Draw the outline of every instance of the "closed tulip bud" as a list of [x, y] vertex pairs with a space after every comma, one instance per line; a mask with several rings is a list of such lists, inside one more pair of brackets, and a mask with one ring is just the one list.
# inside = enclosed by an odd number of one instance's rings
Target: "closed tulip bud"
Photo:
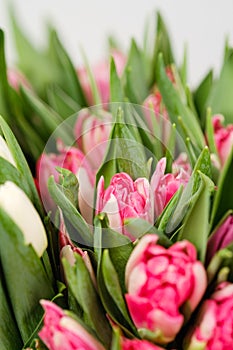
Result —
[[39, 257], [41, 257], [47, 247], [47, 238], [45, 230], [39, 215], [31, 202], [24, 192], [12, 182], [7, 181], [4, 185], [0, 185], [0, 206], [10, 217], [17, 225], [22, 232], [26, 244], [31, 244], [33, 248]]
[[224, 165], [230, 153], [233, 146], [233, 124], [230, 124], [225, 127], [223, 124], [224, 118], [222, 115], [217, 115], [213, 117], [214, 137], [215, 142], [219, 157], [221, 165]]
[[103, 345], [96, 339], [80, 324], [67, 313], [55, 304], [51, 302], [46, 300], [42, 300], [41, 303], [45, 311], [44, 324], [43, 329], [39, 332], [39, 336], [50, 350], [73, 350], [77, 349], [90, 350], [104, 350]]

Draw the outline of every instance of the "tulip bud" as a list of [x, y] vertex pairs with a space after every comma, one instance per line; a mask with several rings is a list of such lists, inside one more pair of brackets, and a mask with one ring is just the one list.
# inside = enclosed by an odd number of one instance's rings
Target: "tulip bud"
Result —
[[42, 300], [41, 303], [45, 311], [44, 325], [42, 329], [39, 333], [40, 338], [43, 340], [46, 345], [51, 350], [63, 349], [70, 350], [76, 349], [95, 350], [104, 350], [103, 345], [96, 339], [79, 323], [74, 319], [67, 313], [55, 304], [51, 302], [46, 300]]
[[22, 232], [26, 244], [31, 244], [38, 256], [41, 257], [47, 247], [47, 238], [45, 230], [39, 215], [31, 202], [24, 192], [12, 182], [8, 181], [0, 187], [0, 206], [10, 217], [18, 226]]
[[1, 135], [0, 136], [0, 156], [12, 164], [12, 165], [16, 166], [15, 162], [9, 149], [6, 142], [5, 141]]

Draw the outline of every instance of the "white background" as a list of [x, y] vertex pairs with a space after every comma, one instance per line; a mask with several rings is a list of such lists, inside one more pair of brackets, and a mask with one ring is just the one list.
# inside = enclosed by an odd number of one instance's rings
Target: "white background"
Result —
[[[216, 68], [214, 72], [218, 72], [222, 59], [224, 44], [227, 35], [229, 36], [230, 42], [233, 46], [233, 0], [113, 0], [12, 0], [17, 14], [24, 29], [30, 38], [38, 45], [42, 45], [45, 41], [45, 22], [49, 19], [56, 27], [75, 64], [81, 63], [79, 47], [82, 46], [91, 62], [99, 59], [104, 56], [105, 40], [108, 33], [114, 33], [125, 49], [129, 46], [129, 39], [133, 36], [142, 42], [144, 24], [148, 16], [152, 16], [155, 10], [159, 9], [167, 22], [178, 62], [181, 61], [184, 43], [188, 43], [189, 65], [189, 81], [193, 87], [212, 65]], [[8, 0], [0, 0], [0, 26], [5, 30], [8, 62], [14, 63], [15, 58], [13, 43], [7, 11]]]

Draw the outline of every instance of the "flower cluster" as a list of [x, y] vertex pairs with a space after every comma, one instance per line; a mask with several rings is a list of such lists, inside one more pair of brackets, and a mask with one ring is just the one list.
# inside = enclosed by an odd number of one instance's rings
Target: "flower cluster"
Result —
[[[142, 50], [133, 39], [129, 52], [124, 54], [118, 47], [111, 48], [107, 58], [92, 67], [87, 62], [81, 67], [74, 66], [55, 31], [49, 33], [49, 48], [47, 52], [36, 51], [22, 32], [14, 17], [14, 24], [20, 52], [26, 50], [25, 55], [19, 55], [21, 71], [10, 68], [5, 63], [4, 49], [0, 51], [0, 107], [0, 186], [0, 349], [101, 350], [196, 350], [232, 349], [233, 339], [233, 187], [232, 182], [233, 160], [233, 104], [218, 92], [225, 86], [232, 89], [232, 83], [224, 72], [232, 69], [231, 50], [227, 47], [221, 75], [213, 82], [211, 73], [191, 92], [187, 86], [185, 66], [178, 70], [165, 24], [159, 12], [153, 50]], [[0, 31], [0, 48], [4, 48], [4, 34]]]

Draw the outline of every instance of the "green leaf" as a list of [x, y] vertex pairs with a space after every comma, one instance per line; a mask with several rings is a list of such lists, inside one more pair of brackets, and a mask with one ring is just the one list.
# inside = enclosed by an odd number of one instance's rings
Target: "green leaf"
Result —
[[41, 120], [41, 124], [40, 129], [46, 128], [45, 129], [48, 139], [52, 133], [56, 130], [56, 138], [61, 138], [65, 143], [69, 144], [73, 143], [72, 131], [71, 127], [67, 129], [67, 124], [63, 124], [62, 127], [57, 128], [64, 120], [44, 102], [38, 97], [28, 89], [21, 88], [22, 95], [26, 102], [33, 110]]
[[206, 122], [206, 132], [208, 143], [210, 150], [210, 152], [215, 154], [218, 158], [218, 153], [215, 142], [214, 135], [214, 129], [212, 121], [212, 112], [210, 108], [207, 109]]
[[214, 185], [210, 178], [200, 172], [199, 171], [199, 175], [201, 179], [201, 183], [198, 189], [195, 193], [192, 199], [191, 209], [188, 212], [184, 220], [184, 223], [179, 233], [178, 240], [186, 239], [195, 245], [199, 254], [199, 258], [204, 264], [208, 236], [209, 234], [209, 225], [210, 203], [210, 198], [212, 193], [214, 189]]
[[233, 92], [233, 52], [230, 52], [227, 56], [222, 68], [219, 79], [215, 83], [212, 89], [209, 97], [207, 101], [207, 106], [211, 107], [213, 114], [217, 114], [220, 113], [224, 115], [226, 123], [233, 123], [233, 102], [232, 98]]
[[79, 81], [77, 73], [68, 55], [60, 41], [55, 30], [51, 30], [50, 37], [51, 35], [51, 41], [53, 46], [56, 53], [56, 58], [58, 61], [59, 66], [63, 73], [63, 81], [61, 86], [66, 93], [75, 101], [82, 107], [86, 107], [87, 105], [86, 99]]
[[156, 234], [158, 237], [158, 244], [163, 245], [161, 246], [169, 247], [171, 244], [170, 240], [164, 235], [160, 229], [158, 229], [152, 225], [147, 221], [139, 218], [130, 218], [124, 220], [124, 225], [125, 223], [128, 232], [136, 238], [141, 238], [143, 235], [148, 234]]
[[161, 93], [172, 123], [179, 125], [178, 118], [181, 117], [185, 127], [188, 131], [188, 135], [193, 143], [195, 145], [201, 149], [204, 147], [205, 143], [204, 137], [201, 129], [197, 119], [195, 115], [182, 101], [181, 97], [176, 90], [167, 75], [165, 70], [164, 63], [162, 55], [159, 55], [157, 64], [156, 73], [158, 86]]
[[72, 203], [66, 196], [61, 186], [57, 185], [55, 181], [53, 176], [51, 176], [48, 181], [48, 187], [50, 194], [55, 202], [61, 209], [64, 215], [70, 222], [74, 229], [70, 232], [71, 238], [75, 241], [89, 246], [93, 246], [93, 236], [90, 231], [89, 227], [86, 222], [76, 208]]
[[0, 248], [0, 255], [4, 274], [6, 277], [6, 284], [9, 296], [14, 313], [23, 341], [26, 342], [33, 332], [43, 313], [39, 300], [43, 298], [50, 299], [53, 297], [54, 293], [51, 283], [48, 278], [43, 266], [42, 262], [33, 249], [31, 245], [25, 245], [23, 235], [22, 233], [16, 225], [4, 211], [0, 207], [0, 239], [1, 243]]
[[124, 101], [124, 92], [122, 86], [121, 81], [117, 73], [116, 66], [113, 58], [111, 58], [110, 67], [110, 101], [111, 103], [116, 102], [120, 102]]
[[126, 95], [132, 103], [141, 104], [149, 94], [149, 88], [147, 85], [146, 74], [145, 61], [144, 57], [142, 53], [137, 46], [136, 42], [133, 39], [132, 41], [127, 63], [125, 69], [123, 79], [125, 82], [125, 93]]
[[157, 31], [154, 56], [155, 61], [157, 61], [159, 54], [162, 53], [164, 58], [164, 62], [166, 66], [170, 65], [175, 62], [173, 54], [170, 40], [166, 25], [160, 13], [158, 11], [157, 14]]
[[116, 121], [111, 132], [110, 140], [104, 161], [96, 176], [97, 182], [98, 182], [101, 176], [104, 176], [105, 184], [106, 188], [110, 182], [113, 175], [119, 172], [125, 172], [131, 176], [134, 180], [140, 177], [149, 177], [148, 170], [146, 166], [147, 161], [145, 152], [145, 148], [141, 141], [140, 136], [138, 133], [138, 130], [136, 126], [130, 124], [126, 124], [123, 116], [123, 112], [120, 107], [118, 110]]
[[9, 101], [8, 90], [7, 71], [5, 55], [4, 35], [4, 33], [0, 28], [0, 73], [1, 71], [0, 78], [0, 113], [6, 117], [4, 118], [9, 118], [9, 106], [7, 102]]
[[85, 323], [91, 327], [96, 333], [99, 338], [105, 345], [109, 346], [111, 339], [111, 329], [108, 321], [105, 315], [105, 312], [101, 304], [97, 293], [93, 284], [91, 280], [90, 275], [83, 261], [82, 257], [75, 253], [76, 262], [74, 266], [70, 266], [69, 262], [63, 259], [63, 264], [65, 272], [69, 287], [71, 290], [77, 301], [83, 310], [83, 316]]
[[166, 218], [168, 219], [166, 226], [165, 232], [170, 235], [171, 235], [178, 226], [182, 221], [186, 215], [188, 215], [189, 208], [192, 207], [192, 204], [196, 197], [195, 194], [200, 188], [200, 177], [199, 172], [203, 173], [203, 175], [210, 176], [211, 172], [211, 165], [209, 151], [206, 146], [201, 153], [196, 163], [195, 167], [191, 176], [188, 183], [183, 191], [177, 204], [174, 210], [171, 210], [171, 216]]
[[117, 327], [113, 327], [113, 334], [111, 346], [111, 350], [122, 350], [121, 337], [121, 333], [119, 328]]
[[0, 316], [1, 314], [0, 321], [0, 349], [3, 350], [7, 350], [9, 349], [14, 350], [18, 350], [22, 348], [23, 346], [22, 340], [18, 329], [11, 311], [8, 301], [6, 297], [6, 293], [4, 289], [1, 273], [1, 269], [0, 272]]
[[202, 127], [206, 126], [205, 125], [205, 119], [207, 107], [208, 107], [207, 102], [213, 83], [213, 72], [211, 69], [206, 76], [204, 78], [196, 90], [194, 94], [194, 102], [198, 113], [200, 117]]
[[29, 197], [41, 215], [42, 215], [43, 211], [41, 202], [30, 170], [26, 160], [14, 135], [9, 127], [3, 118], [0, 115], [0, 125], [8, 146], [14, 159], [17, 166], [17, 168], [24, 178], [25, 180], [25, 185], [27, 182], [28, 189], [26, 193], [30, 196]]
[[220, 173], [220, 176], [217, 185], [217, 190], [214, 199], [211, 218], [211, 225], [212, 229], [214, 228], [227, 211], [232, 209], [233, 207], [233, 184], [232, 180], [233, 166], [233, 147], [223, 168]]
[[78, 193], [79, 187], [78, 180], [75, 174], [68, 170], [60, 167], [56, 167], [56, 170], [61, 174], [60, 179], [60, 185], [61, 185], [65, 195], [71, 202], [76, 208], [78, 204]]
[[135, 328], [134, 324], [133, 324], [128, 312], [128, 310], [124, 299], [122, 294], [122, 290], [119, 281], [116, 271], [109, 255], [109, 252], [106, 248], [103, 252], [102, 263], [102, 271], [105, 284], [106, 288], [114, 301], [117, 307], [120, 311], [124, 318], [129, 324], [132, 328]]
[[184, 50], [183, 59], [182, 64], [179, 71], [180, 71], [180, 75], [181, 81], [184, 87], [185, 86], [187, 85], [187, 45], [185, 45]]
[[80, 105], [74, 100], [62, 89], [57, 85], [52, 85], [47, 89], [47, 93], [49, 104], [53, 109], [55, 111], [64, 119], [65, 119], [77, 112], [81, 109]]
[[[172, 216], [181, 198], [182, 193], [183, 191], [183, 187], [181, 186], [176, 192], [167, 204], [162, 213], [158, 219], [157, 223], [156, 221], [156, 226], [158, 226], [158, 230], [164, 232], [166, 232], [166, 228], [170, 219]], [[164, 245], [162, 242], [161, 243], [161, 245]]]
[[14, 13], [13, 9], [11, 7], [10, 12], [10, 17], [12, 25], [13, 33], [13, 39], [14, 39], [18, 57], [18, 63], [20, 70], [24, 73], [40, 96], [44, 97], [47, 84], [61, 81], [61, 77], [64, 72], [59, 70], [53, 59], [49, 53], [45, 51], [41, 51], [34, 47], [23, 32], [18, 22]]
[[[102, 226], [103, 222], [101, 222], [104, 218], [100, 216], [96, 216], [94, 223], [95, 223], [94, 230], [95, 252], [98, 258], [97, 273], [97, 282], [99, 290], [99, 294], [104, 307], [107, 312], [111, 317], [114, 322], [120, 326], [120, 328], [124, 330], [129, 336], [133, 336], [133, 331], [130, 326], [126, 321], [120, 311], [117, 307], [111, 295], [106, 288], [102, 271], [102, 251], [103, 253], [102, 247], [109, 247], [114, 246], [109, 242], [111, 244], [105, 245], [107, 243], [102, 241], [105, 236], [106, 232], [111, 234], [109, 234], [109, 238], [114, 236], [112, 236], [112, 232], [108, 229], [103, 232]], [[128, 238], [122, 235], [121, 235], [125, 240], [129, 242], [129, 245], [133, 244]], [[122, 248], [117, 251], [121, 251], [127, 246], [124, 244], [118, 246]], [[114, 262], [114, 264], [117, 269], [117, 264], [116, 266]], [[120, 276], [120, 282], [122, 279]], [[115, 255], [113, 254], [112, 258]]]

